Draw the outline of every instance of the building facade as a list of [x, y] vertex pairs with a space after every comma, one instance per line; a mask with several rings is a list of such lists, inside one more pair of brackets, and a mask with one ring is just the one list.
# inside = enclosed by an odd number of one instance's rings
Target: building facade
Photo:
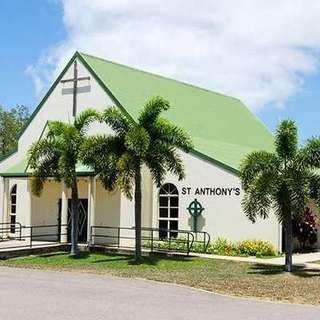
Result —
[[[239, 100], [187, 84], [114, 63], [95, 57], [80, 53], [76, 53], [66, 66], [32, 115], [30, 121], [20, 136], [17, 150], [0, 161], [1, 184], [0, 189], [1, 223], [20, 223], [25, 226], [38, 225], [57, 225], [65, 242], [68, 234], [64, 230], [68, 222], [68, 212], [70, 208], [70, 191], [63, 184], [49, 179], [40, 197], [33, 196], [30, 191], [30, 170], [28, 166], [28, 151], [32, 143], [38, 141], [45, 134], [47, 122], [51, 120], [72, 121], [73, 117], [72, 103], [73, 95], [72, 83], [60, 81], [74, 76], [74, 61], [77, 61], [79, 77], [90, 77], [78, 84], [77, 94], [77, 114], [89, 107], [101, 111], [111, 106], [118, 106], [126, 115], [134, 120], [145, 103], [151, 96], [161, 96], [169, 101], [172, 107], [165, 116], [190, 134], [194, 144], [194, 150], [187, 154], [181, 151], [186, 171], [186, 178], [179, 182], [175, 176], [168, 175], [161, 189], [156, 187], [147, 168], [143, 168], [142, 177], [143, 199], [142, 207], [143, 215], [143, 226], [176, 230], [176, 229], [206, 231], [214, 238], [223, 237], [233, 241], [248, 239], [261, 239], [269, 241], [280, 250], [281, 244], [281, 228], [272, 212], [269, 219], [252, 224], [245, 216], [241, 207], [243, 192], [238, 174], [240, 161], [247, 153], [256, 150], [272, 150], [273, 137], [264, 126]], [[86, 242], [90, 237], [92, 226], [130, 227], [134, 226], [134, 203], [118, 191], [108, 193], [91, 170], [80, 165], [77, 169], [81, 212], [79, 229], [81, 241]], [[101, 124], [94, 124], [90, 127], [89, 134], [113, 132]], [[14, 236], [16, 228], [12, 227], [8, 235]]]

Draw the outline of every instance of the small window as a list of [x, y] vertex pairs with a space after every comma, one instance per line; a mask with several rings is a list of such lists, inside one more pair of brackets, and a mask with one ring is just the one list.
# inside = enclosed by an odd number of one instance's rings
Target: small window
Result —
[[16, 230], [16, 214], [17, 196], [17, 185], [15, 184], [12, 188], [10, 194], [10, 211], [9, 215], [10, 227], [10, 233], [14, 234]]
[[179, 195], [177, 187], [172, 184], [168, 183], [163, 185], [160, 189], [159, 194], [159, 238], [164, 239], [170, 237], [176, 238], [178, 234], [177, 232], [178, 228], [179, 208]]

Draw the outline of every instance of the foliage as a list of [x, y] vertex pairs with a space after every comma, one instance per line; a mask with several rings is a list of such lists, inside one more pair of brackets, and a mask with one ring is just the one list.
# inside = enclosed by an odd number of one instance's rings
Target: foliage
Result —
[[[319, 195], [319, 188], [315, 186], [314, 181], [320, 181], [320, 178], [314, 169], [320, 166], [320, 140], [316, 139], [310, 140], [304, 148], [298, 148], [297, 127], [293, 121], [287, 120], [281, 122], [277, 130], [275, 137], [275, 152], [258, 151], [248, 154], [242, 162], [240, 170], [240, 175], [245, 193], [242, 204], [245, 213], [250, 220], [254, 222], [259, 218], [266, 219], [272, 210], [278, 219], [279, 223], [283, 224], [285, 229], [286, 243], [286, 271], [292, 271], [292, 218], [302, 216], [308, 199], [312, 195]], [[313, 190], [309, 187], [313, 184]]]
[[32, 171], [32, 181], [31, 188], [33, 193], [38, 196], [40, 195], [45, 181], [51, 177], [59, 181], [63, 181], [70, 189], [76, 176], [76, 167], [77, 163], [81, 162], [79, 151], [82, 143], [83, 143], [89, 122], [98, 118], [98, 113], [92, 109], [88, 109], [83, 112], [75, 119], [74, 124], [70, 124], [59, 121], [52, 121], [48, 122], [47, 131], [46, 136], [32, 145], [29, 151], [29, 166]]
[[112, 107], [106, 109], [101, 117], [108, 127], [112, 129], [115, 134], [109, 135], [101, 135], [89, 137], [83, 145], [81, 151], [81, 157], [86, 165], [92, 167], [106, 189], [111, 191], [117, 189], [121, 190], [130, 200], [133, 196], [133, 188], [135, 191], [135, 209], [136, 249], [135, 253], [136, 259], [141, 259], [141, 207], [142, 203], [141, 184], [141, 169], [144, 164], [149, 170], [156, 186], [160, 187], [168, 171], [179, 177], [179, 181], [184, 178], [184, 170], [182, 158], [177, 149], [178, 148], [188, 152], [192, 146], [189, 136], [180, 128], [161, 117], [162, 112], [167, 111], [170, 107], [169, 102], [160, 97], [154, 97], [148, 101], [142, 110], [136, 122], [131, 119], [118, 108]]
[[302, 217], [296, 217], [293, 221], [293, 234], [298, 240], [300, 245], [300, 249], [302, 250], [306, 249], [307, 246], [312, 247], [317, 241], [317, 227], [316, 229], [317, 221], [317, 216], [312, 212], [310, 208], [307, 207]]
[[[238, 242], [232, 242], [224, 238], [220, 237], [210, 243], [207, 249], [206, 253], [218, 255], [231, 256], [247, 256], [266, 257], [277, 256], [277, 251], [271, 243], [267, 241], [259, 240], [245, 240]], [[185, 237], [180, 237], [176, 239], [165, 239], [161, 241], [153, 241], [153, 248], [156, 250], [161, 250], [181, 252], [187, 252], [187, 241]], [[191, 252], [198, 253], [204, 253], [204, 247], [203, 242], [199, 241], [200, 242], [194, 242], [191, 249]], [[151, 242], [147, 240], [144, 244], [146, 248], [151, 248]]]
[[242, 255], [255, 256], [259, 257], [264, 256], [276, 256], [277, 252], [273, 245], [270, 242], [261, 240], [242, 240], [244, 241], [240, 241], [237, 245], [237, 251]]
[[224, 238], [220, 237], [213, 241], [211, 242], [208, 249], [208, 253], [219, 255], [235, 256], [238, 255], [236, 244], [235, 244]]
[[152, 242], [151, 244], [151, 241], [147, 241], [143, 244], [146, 248], [150, 248], [153, 246], [154, 251], [155, 250], [159, 250], [170, 251], [168, 250], [179, 252], [187, 252], [188, 246], [187, 238], [181, 237], [178, 238], [174, 239], [169, 239], [169, 238], [157, 241], [157, 240]]
[[32, 171], [31, 190], [33, 194], [40, 196], [46, 181], [51, 177], [58, 181], [63, 181], [69, 189], [71, 187], [71, 219], [71, 255], [78, 255], [78, 197], [77, 174], [76, 169], [77, 163], [81, 162], [79, 150], [85, 138], [88, 127], [91, 122], [99, 118], [99, 114], [95, 111], [91, 109], [87, 109], [76, 117], [73, 124], [70, 124], [59, 121], [52, 121], [48, 122], [47, 131], [45, 137], [32, 145], [29, 151], [29, 166]]
[[131, 199], [133, 194], [134, 180], [137, 169], [139, 172], [143, 163], [150, 169], [155, 184], [160, 187], [167, 171], [177, 175], [181, 180], [184, 176], [184, 171], [181, 157], [175, 148], [180, 148], [186, 151], [190, 150], [192, 146], [189, 136], [181, 129], [160, 116], [163, 111], [167, 111], [170, 107], [169, 102], [160, 97], [156, 97], [149, 100], [140, 114], [137, 123], [128, 118], [118, 107], [112, 107], [105, 110], [101, 118], [114, 131], [114, 135], [101, 135], [89, 137], [83, 145], [81, 150], [83, 163], [93, 168], [107, 190], [113, 190], [118, 187], [127, 197]]
[[0, 105], [0, 155], [4, 155], [15, 149], [17, 146], [18, 139], [18, 135], [22, 129], [26, 124], [29, 118], [29, 112], [28, 108], [22, 105], [18, 105], [18, 106], [10, 110], [6, 110]]

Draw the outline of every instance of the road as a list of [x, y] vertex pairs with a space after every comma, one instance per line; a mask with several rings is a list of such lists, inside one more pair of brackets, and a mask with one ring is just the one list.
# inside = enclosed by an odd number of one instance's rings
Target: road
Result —
[[247, 299], [233, 298], [173, 285], [162, 284], [153, 282], [112, 277], [108, 276], [79, 273], [59, 272], [19, 269], [0, 267], [0, 319], [13, 320], [49, 320], [56, 319], [67, 320], [71, 319], [84, 320], [112, 319], [137, 320], [135, 319], [160, 320], [186, 320], [190, 319], [195, 320], [227, 320], [232, 319], [243, 320], [273, 320], [282, 319], [299, 320], [320, 319], [320, 307], [294, 305], [264, 302]]

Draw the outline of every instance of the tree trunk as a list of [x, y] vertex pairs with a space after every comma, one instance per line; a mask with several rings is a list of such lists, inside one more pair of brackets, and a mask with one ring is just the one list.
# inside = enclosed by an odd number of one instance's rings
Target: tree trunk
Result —
[[78, 234], [79, 218], [78, 191], [77, 180], [78, 179], [74, 178], [71, 188], [71, 218], [71, 250], [70, 255], [73, 256], [77, 256], [79, 252], [78, 245]]
[[141, 260], [141, 209], [142, 203], [141, 205], [142, 200], [141, 187], [141, 168], [139, 164], [135, 172], [135, 193], [134, 197], [135, 205], [135, 260], [137, 261]]
[[287, 213], [289, 214], [286, 214], [285, 225], [285, 243], [286, 247], [285, 258], [285, 271], [290, 272], [292, 272], [292, 258], [293, 244], [292, 225], [292, 218], [291, 213]]

